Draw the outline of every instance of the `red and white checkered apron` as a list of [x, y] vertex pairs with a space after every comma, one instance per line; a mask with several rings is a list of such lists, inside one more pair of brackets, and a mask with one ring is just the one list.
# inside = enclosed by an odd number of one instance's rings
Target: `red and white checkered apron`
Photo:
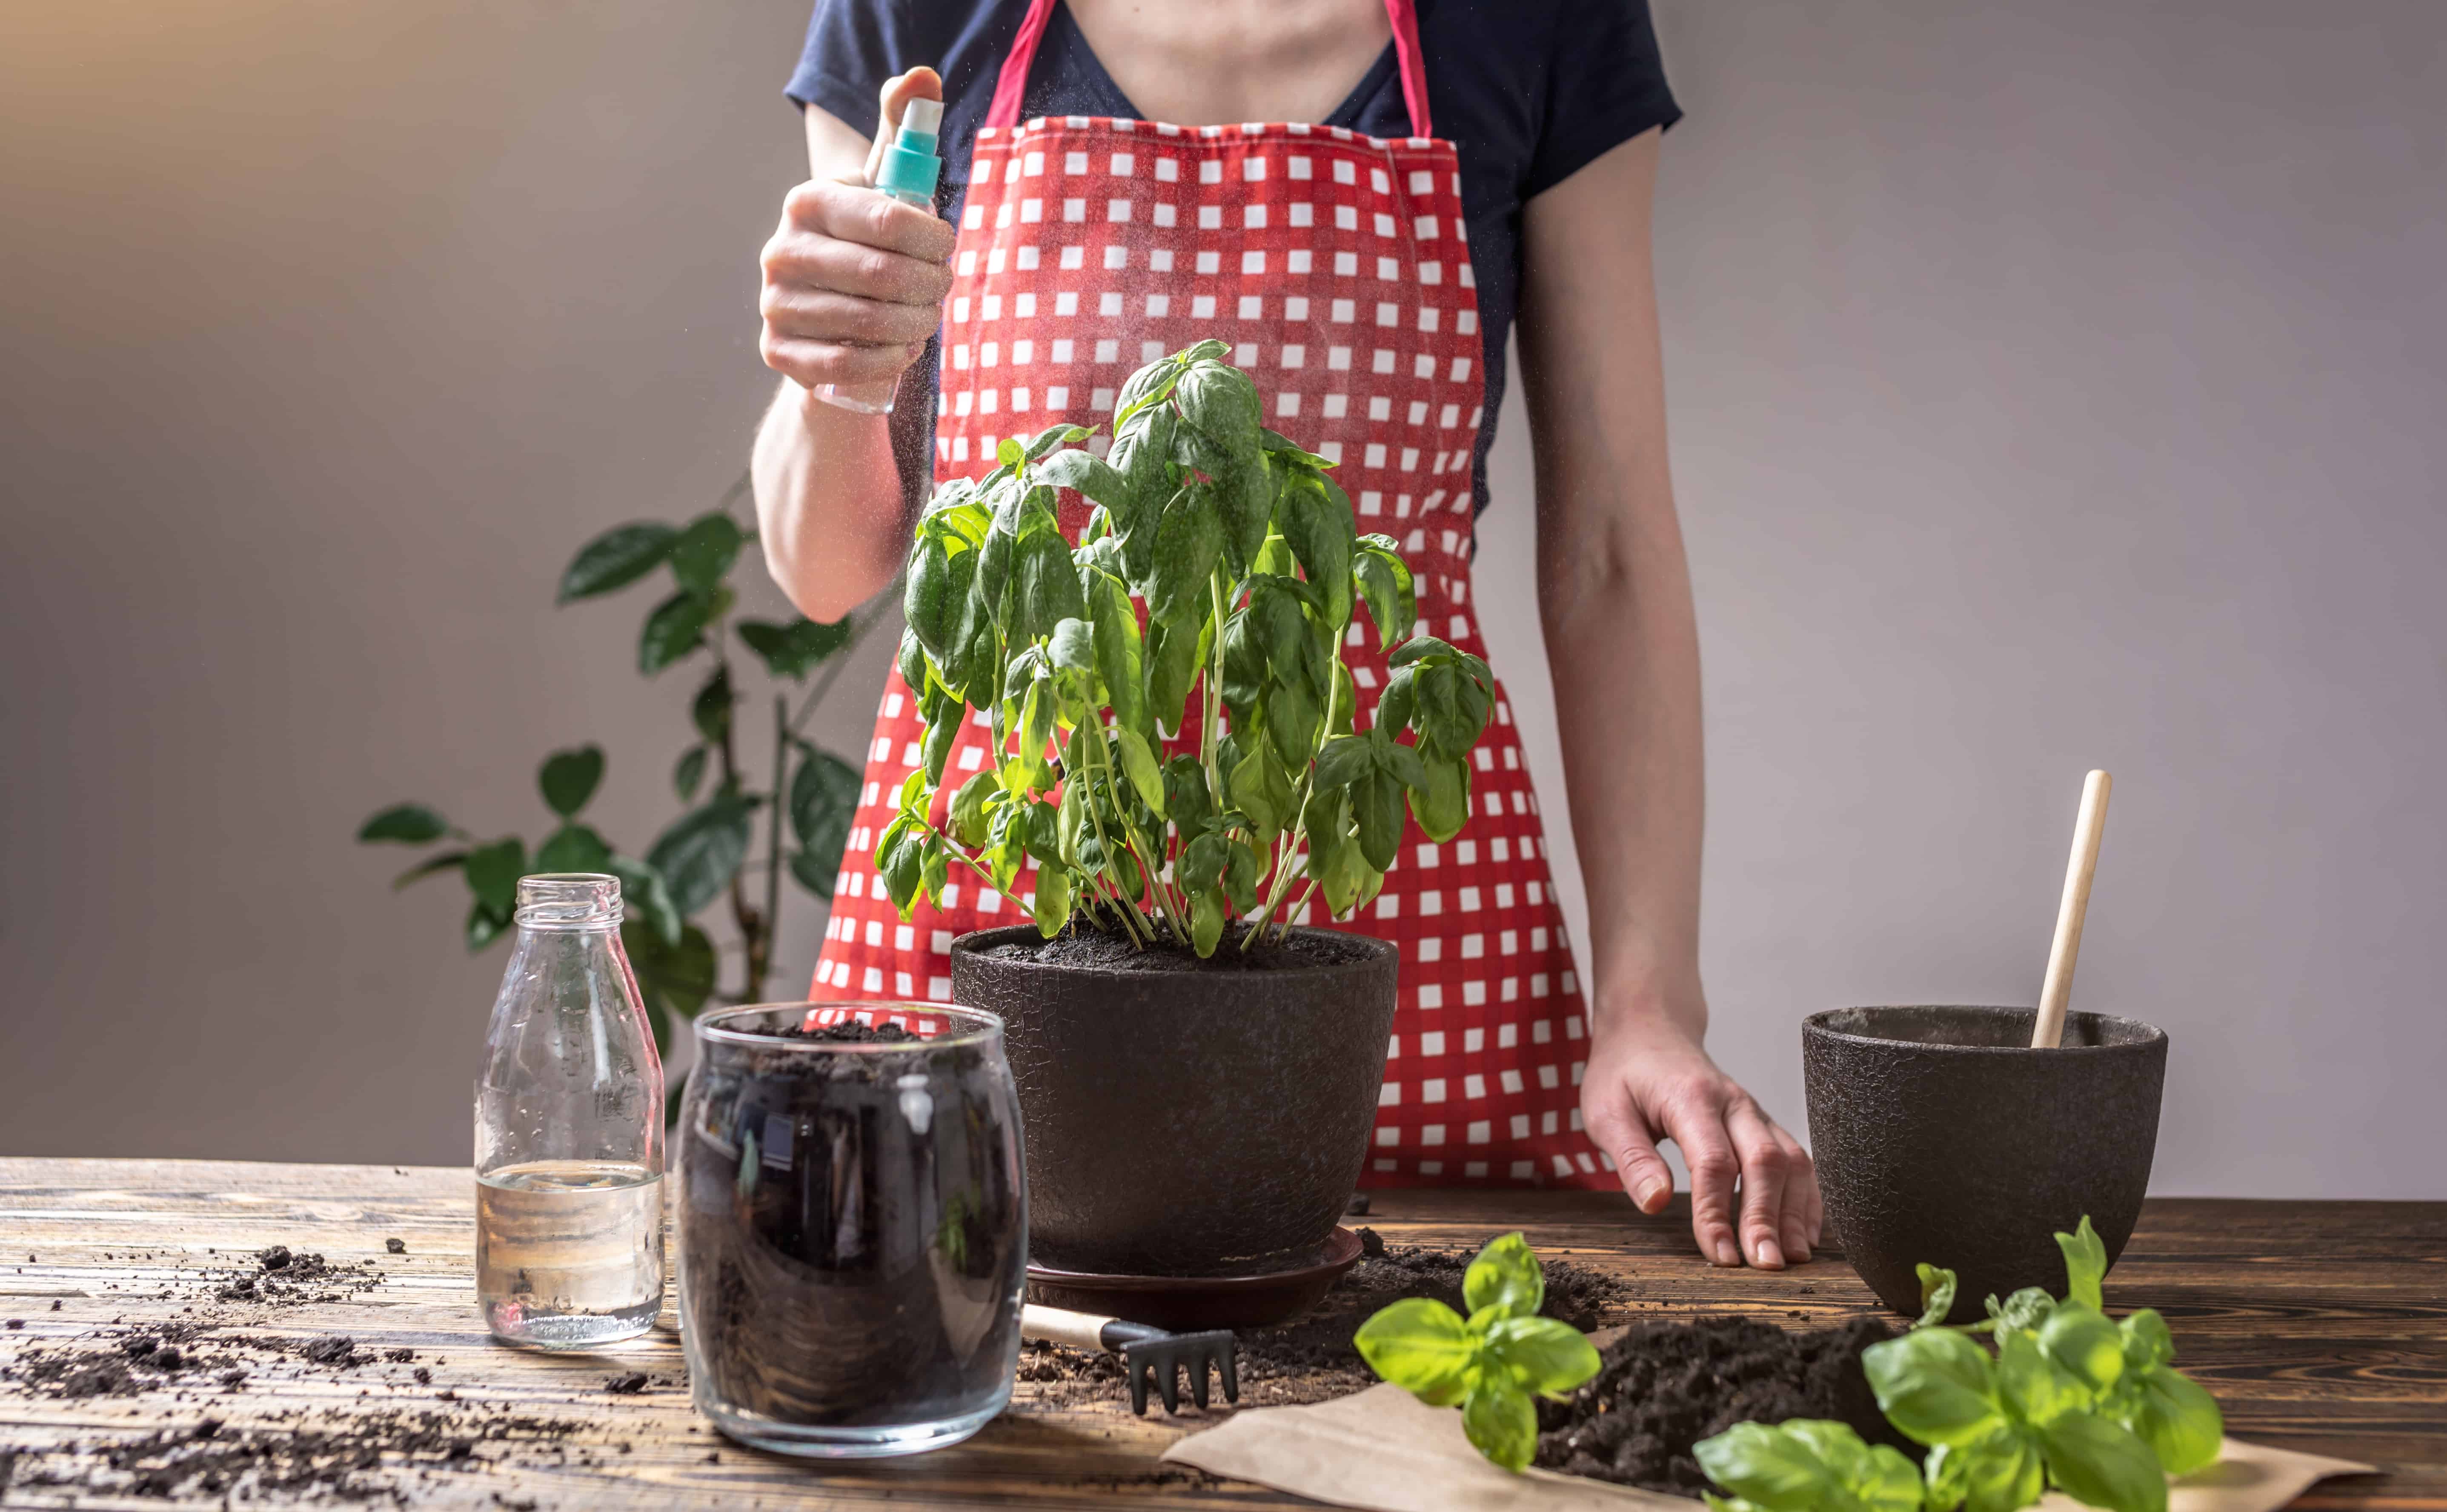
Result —
[[[1212, 335], [1234, 344], [1233, 361], [1256, 380], [1274, 427], [1337, 463], [1361, 530], [1394, 536], [1416, 576], [1421, 627], [1484, 657], [1470, 598], [1471, 465], [1485, 388], [1473, 278], [1463, 229], [1455, 146], [1425, 136], [1389, 141], [1307, 124], [1184, 127], [1082, 116], [1015, 123], [1021, 88], [1051, 0], [1036, 0], [977, 140], [944, 328], [936, 482], [991, 471], [997, 441], [1062, 422], [1109, 426], [1122, 382], [1141, 364]], [[1397, 1011], [1365, 1185], [1615, 1184], [1583, 1133], [1577, 1095], [1587, 1047], [1586, 1016], [1548, 870], [1538, 806], [1502, 686], [1475, 760], [1472, 819], [1456, 840], [1437, 845], [1411, 827], [1378, 898], [1338, 927], [1395, 942], [1402, 952]], [[957, 872], [939, 908], [922, 899], [904, 924], [873, 868], [872, 848], [923, 738], [916, 701], [896, 671], [888, 676], [812, 996], [820, 1000], [948, 1000], [950, 942], [963, 932], [1026, 922], [1033, 868], [1017, 879], [1022, 898], [1000, 897]], [[1375, 635], [1355, 620], [1346, 649], [1366, 728], [1387, 673]], [[1413, 19], [1405, 0], [1390, 4], [1413, 123], [1428, 129]], [[989, 733], [973, 719], [955, 743], [946, 790], [991, 760]], [[1087, 519], [1084, 502], [1066, 493], [1061, 521], [1075, 540]], [[1301, 922], [1331, 924], [1313, 904]]]

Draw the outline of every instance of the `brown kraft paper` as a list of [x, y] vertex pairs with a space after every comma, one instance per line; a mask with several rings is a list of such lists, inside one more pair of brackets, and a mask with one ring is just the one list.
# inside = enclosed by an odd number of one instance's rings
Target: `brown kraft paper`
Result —
[[[1688, 1512], [1701, 1504], [1691, 1500], [1535, 1469], [1512, 1475], [1485, 1461], [1464, 1437], [1458, 1409], [1428, 1407], [1398, 1387], [1384, 1385], [1315, 1406], [1246, 1409], [1219, 1427], [1181, 1439], [1162, 1458], [1337, 1505], [1387, 1512], [1621, 1512], [1629, 1507]], [[2366, 1465], [2229, 1440], [2217, 1464], [2172, 1483], [2169, 1512], [2275, 1512], [2323, 1477], [2372, 1471]], [[2053, 1492], [2038, 1504], [2045, 1512], [2080, 1512], [2080, 1504]]]

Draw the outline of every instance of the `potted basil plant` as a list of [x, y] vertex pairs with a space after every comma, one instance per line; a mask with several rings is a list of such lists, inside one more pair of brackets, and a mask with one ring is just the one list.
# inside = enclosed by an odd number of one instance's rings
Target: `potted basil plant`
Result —
[[[899, 663], [926, 724], [923, 753], [875, 848], [878, 867], [902, 913], [963, 875], [1008, 896], [1032, 863], [1034, 925], [965, 935], [952, 948], [954, 999], [1001, 1013], [1021, 1094], [1034, 1261], [1051, 1269], [1109, 1275], [1225, 1276], [1293, 1270], [1318, 1261], [1363, 1162], [1394, 1009], [1396, 951], [1388, 943], [1294, 924], [1315, 900], [1338, 918], [1375, 898], [1409, 820], [1438, 842], [1458, 834], [1470, 815], [1470, 754], [1490, 714], [1494, 683], [1482, 660], [1415, 630], [1413, 576], [1388, 537], [1360, 535], [1329, 462], [1261, 425], [1258, 388], [1207, 340], [1140, 369], [1120, 391], [1107, 457], [1073, 425], [1002, 443], [993, 472], [939, 488], [914, 534]], [[1366, 728], [1343, 648], [1361, 614], [1388, 654], [1389, 677]], [[993, 760], [955, 787], [945, 784], [954, 739], [975, 714], [991, 728]], [[1074, 542], [1057, 509], [1066, 489], [1091, 506]]]

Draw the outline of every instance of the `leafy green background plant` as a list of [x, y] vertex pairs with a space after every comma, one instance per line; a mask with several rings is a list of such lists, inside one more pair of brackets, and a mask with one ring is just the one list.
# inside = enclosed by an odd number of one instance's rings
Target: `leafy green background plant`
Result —
[[1535, 1451], [1538, 1428], [1533, 1397], [1561, 1398], [1599, 1370], [1600, 1357], [1584, 1334], [1561, 1321], [1537, 1315], [1544, 1299], [1543, 1266], [1520, 1231], [1492, 1239], [1466, 1269], [1464, 1290], [1467, 1318], [1434, 1298], [1409, 1297], [1376, 1313], [1355, 1334], [1355, 1345], [1375, 1372], [1433, 1406], [1461, 1406], [1465, 1435], [1490, 1461], [1515, 1472], [1527, 1465]]
[[[463, 936], [470, 952], [485, 950], [510, 930], [517, 879], [533, 872], [608, 872], [620, 878], [627, 913], [621, 935], [662, 1050], [716, 992], [721, 969], [715, 943], [695, 919], [724, 899], [737, 938], [731, 1002], [762, 1001], [774, 964], [784, 872], [806, 893], [829, 900], [858, 798], [861, 771], [803, 733], [871, 621], [735, 620], [731, 572], [754, 538], [730, 512], [748, 493], [744, 478], [717, 507], [681, 524], [647, 520], [620, 525], [585, 543], [563, 571], [557, 598], [561, 605], [608, 595], [663, 571], [671, 588], [648, 612], [637, 637], [637, 670], [650, 678], [685, 664], [699, 671], [687, 709], [692, 730], [670, 777], [681, 810], [639, 855], [616, 847], [584, 818], [607, 767], [605, 752], [594, 744], [552, 752], [540, 766], [537, 783], [555, 827], [532, 845], [520, 834], [479, 840], [426, 803], [399, 803], [373, 814], [357, 832], [359, 841], [440, 846], [400, 875], [395, 886], [455, 871], [471, 894]], [[769, 726], [751, 734], [740, 714], [769, 696]], [[762, 786], [750, 765], [763, 757]]]
[[[2083, 1503], [2126, 1512], [2165, 1512], [2169, 1477], [2200, 1469], [2217, 1459], [2223, 1432], [2222, 1413], [2207, 1391], [2172, 1369], [2173, 1342], [2162, 1316], [2145, 1308], [2115, 1323], [2101, 1312], [2105, 1248], [2085, 1216], [2075, 1233], [2056, 1235], [2069, 1269], [2067, 1295], [2059, 1300], [2036, 1287], [1986, 1301], [1988, 1319], [1960, 1329], [1944, 1326], [1958, 1288], [1954, 1273], [1923, 1263], [1924, 1314], [1909, 1333], [1864, 1351], [1864, 1370], [1887, 1421], [1930, 1450], [1921, 1474], [1906, 1481], [1894, 1472], [1909, 1462], [1891, 1448], [1867, 1446], [1844, 1425], [1799, 1420], [1775, 1426], [1743, 1425], [1694, 1446], [1703, 1469], [1736, 1497], [1708, 1499], [1721, 1512], [1894, 1512], [1925, 1506], [1931, 1512], [2010, 1512], [2034, 1504], [2051, 1484]], [[1993, 1356], [1972, 1337], [1983, 1332], [1997, 1339]]]
[[[1248, 918], [1242, 948], [1318, 894], [1337, 917], [1374, 898], [1395, 856], [1407, 812], [1432, 840], [1451, 839], [1470, 815], [1470, 755], [1490, 712], [1494, 686], [1484, 661], [1416, 630], [1413, 576], [1388, 537], [1356, 535], [1352, 508], [1325, 461], [1262, 425], [1256, 386], [1209, 340], [1141, 368], [1121, 389], [1109, 457], [1079, 447], [1091, 432], [1069, 425], [1002, 443], [992, 473], [944, 484], [928, 503], [908, 559], [900, 665], [926, 727], [922, 756], [876, 846], [877, 865], [905, 917], [920, 894], [938, 902], [956, 864], [1004, 894], [1032, 858], [1037, 865], [1033, 915], [1049, 936], [1080, 914], [1146, 946], [1164, 935], [1211, 954], [1232, 917]], [[1356, 728], [1357, 693], [1340, 651], [1364, 608], [1393, 669], [1370, 728]], [[938, 804], [952, 745], [973, 709], [986, 715], [997, 759]], [[1076, 548], [1060, 532], [1055, 504], [1061, 488], [1076, 489], [1094, 506]], [[1163, 755], [1200, 694], [1196, 754]]]

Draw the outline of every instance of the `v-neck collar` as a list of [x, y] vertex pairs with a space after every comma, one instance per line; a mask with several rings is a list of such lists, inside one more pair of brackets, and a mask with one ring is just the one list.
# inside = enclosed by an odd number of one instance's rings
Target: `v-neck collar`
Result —
[[[1060, 44], [1084, 63], [1090, 87], [1104, 97], [1109, 116], [1143, 121], [1150, 119], [1121, 89], [1078, 27], [1067, 2], [1056, 6], [1048, 27], [1061, 28]], [[1398, 75], [1398, 62], [1394, 44], [1390, 40], [1380, 54], [1338, 106], [1319, 125], [1356, 128], [1364, 107]]]

